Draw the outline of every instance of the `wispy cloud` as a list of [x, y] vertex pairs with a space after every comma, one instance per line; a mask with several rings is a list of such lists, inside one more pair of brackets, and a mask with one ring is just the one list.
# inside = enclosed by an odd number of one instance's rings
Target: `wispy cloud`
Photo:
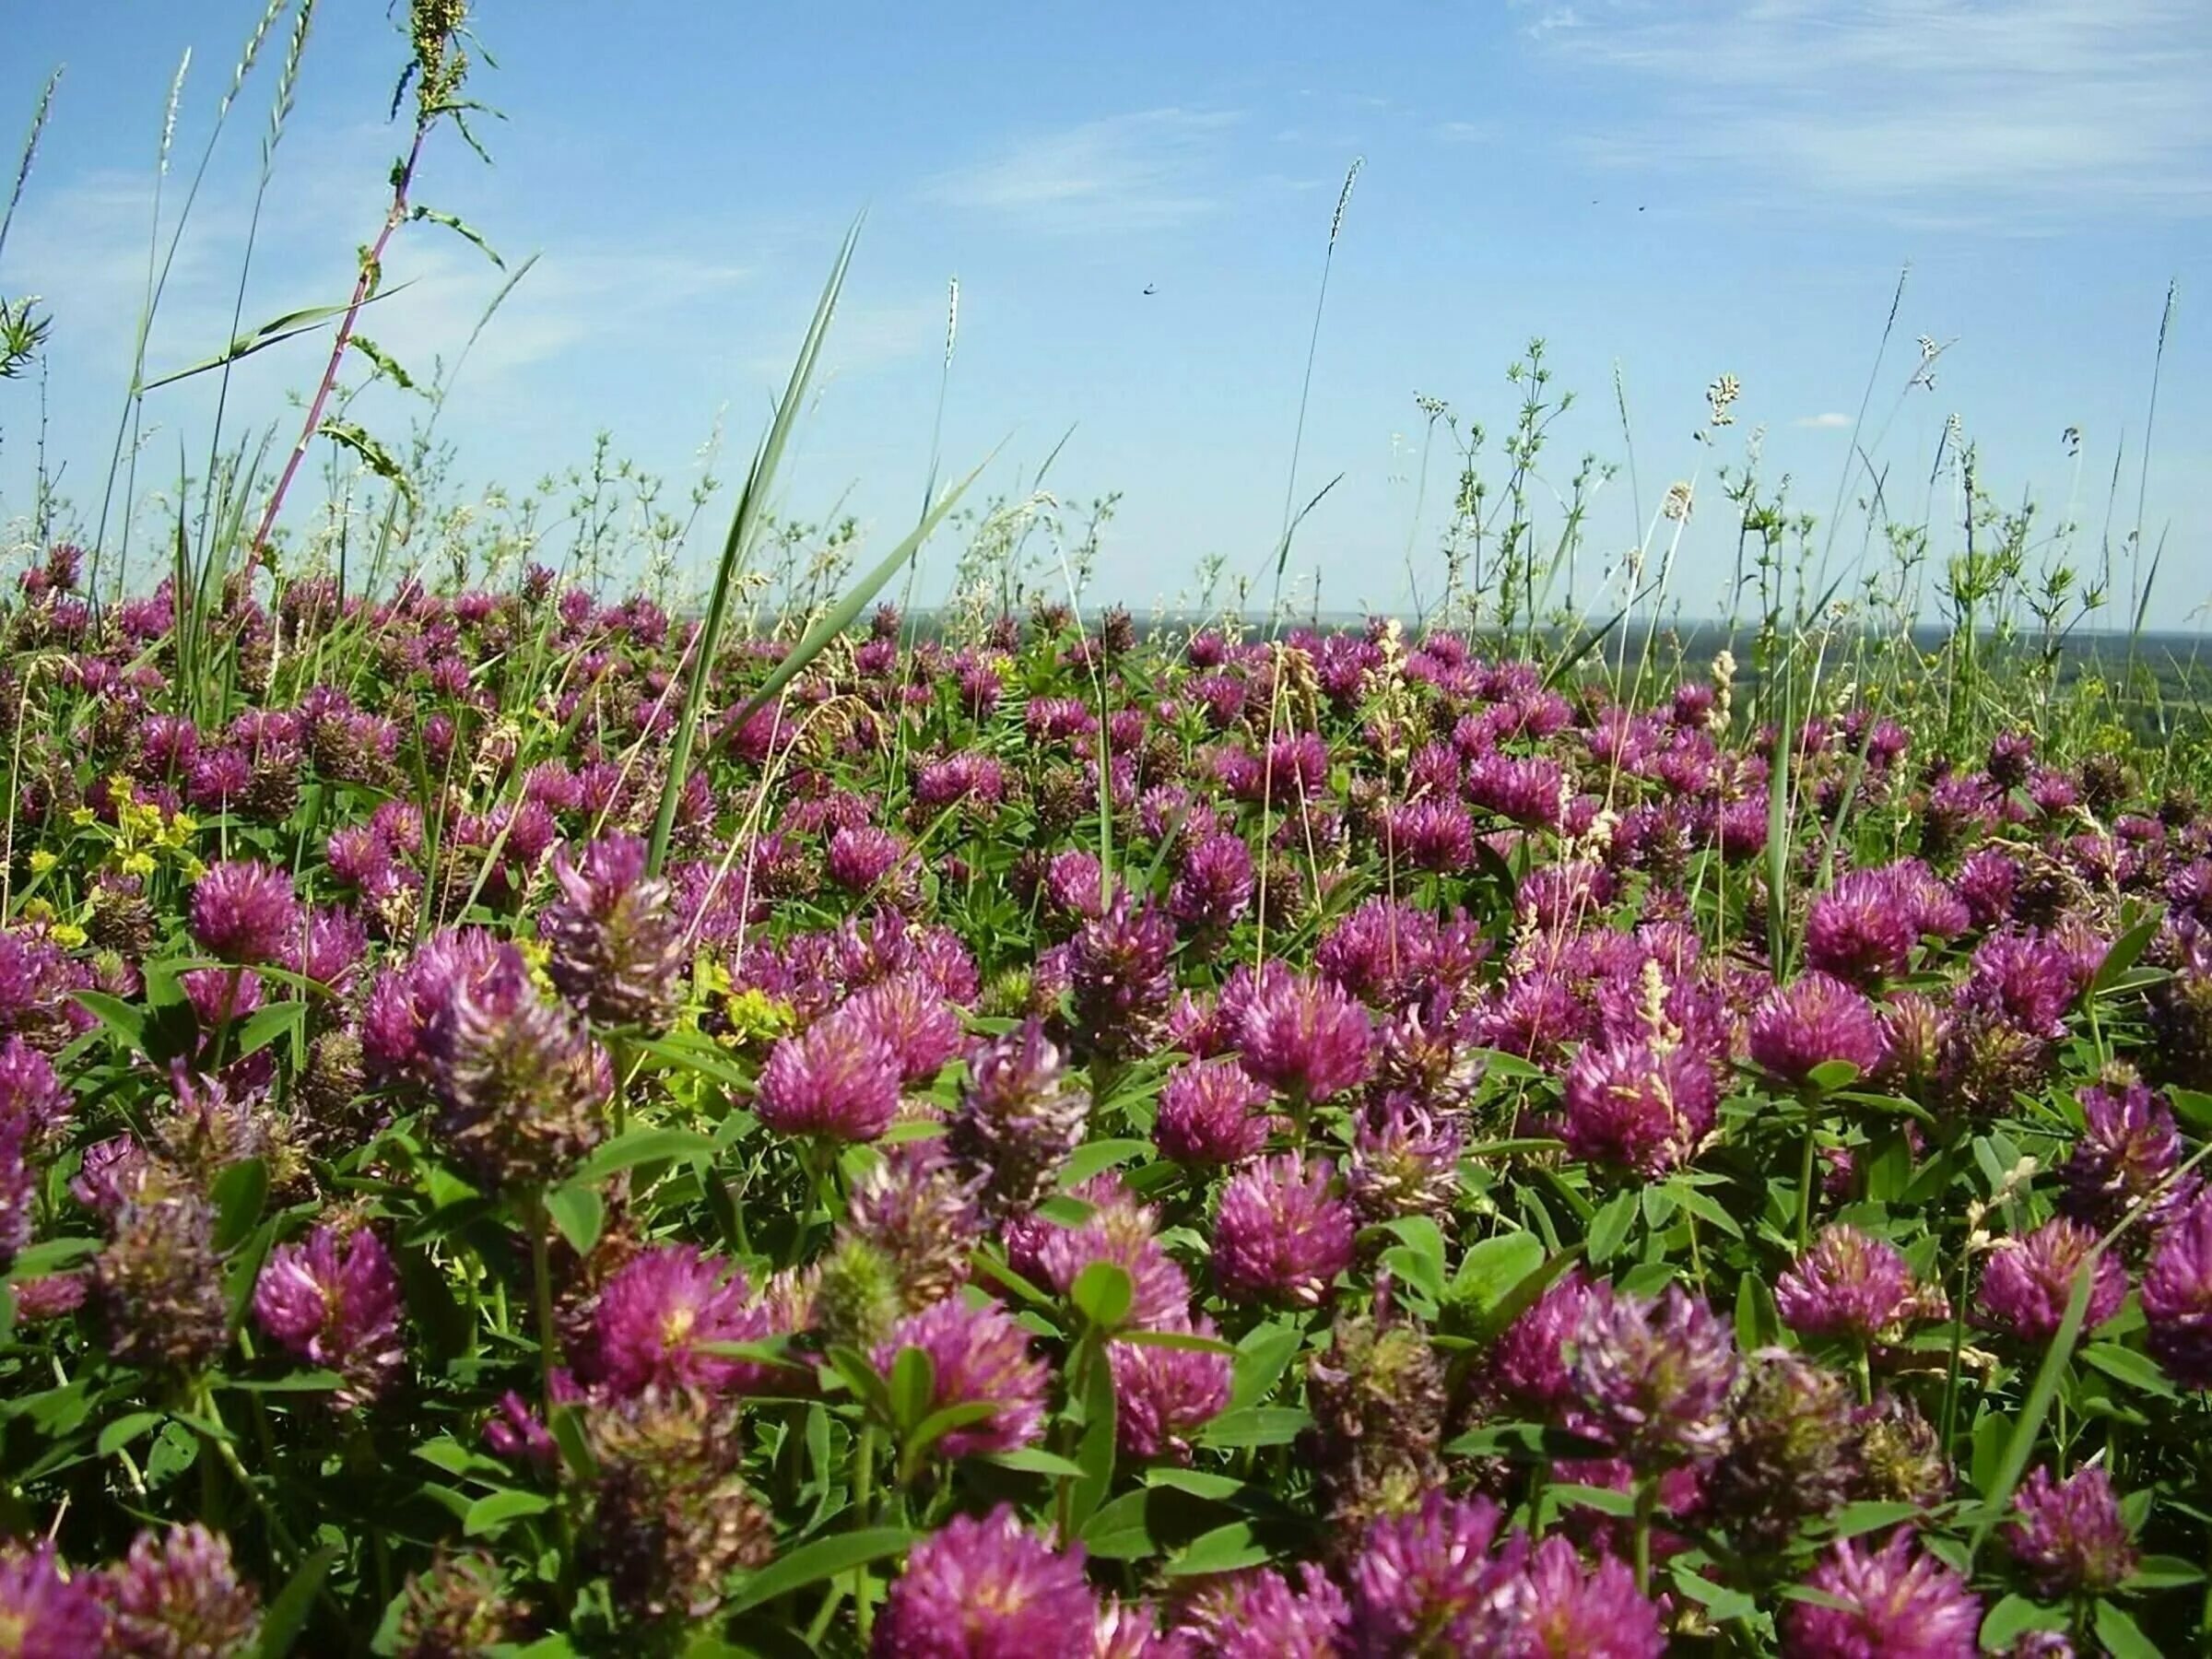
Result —
[[1799, 418], [1792, 422], [1793, 427], [1810, 429], [1847, 429], [1853, 425], [1853, 418], [1849, 415], [1837, 412], [1826, 412]]
[[1623, 167], [1695, 170], [1774, 201], [1826, 207], [1846, 201], [1900, 215], [1984, 222], [1994, 228], [2038, 230], [2058, 217], [2125, 209], [2193, 214], [2212, 211], [2212, 18], [2201, 0], [1586, 0], [1569, 25], [1535, 29], [1537, 51], [1609, 79], [1624, 117], [1586, 143], [1594, 159]]
[[1214, 160], [1219, 137], [1241, 118], [1230, 112], [1166, 108], [1104, 118], [1018, 142], [994, 158], [939, 176], [927, 185], [927, 195], [950, 206], [1005, 216], [1037, 229], [1061, 233], [1115, 232], [1163, 228], [1204, 216], [1217, 206]]
[[[570, 241], [548, 247], [507, 299], [470, 359], [471, 383], [550, 360], [591, 340], [616, 346], [697, 317], [748, 276], [746, 267], [687, 253]], [[141, 180], [94, 173], [45, 191], [26, 208], [8, 253], [17, 283], [46, 295], [63, 349], [110, 370], [127, 354], [146, 288], [147, 190]], [[456, 239], [425, 225], [401, 239], [388, 263], [388, 294], [363, 316], [362, 328], [419, 375], [439, 357], [453, 358], [475, 328], [508, 275]], [[170, 272], [149, 344], [147, 367], [156, 375], [218, 352], [229, 336], [249, 202], [237, 188], [211, 188], [199, 202]], [[276, 312], [344, 300], [350, 284], [344, 233], [351, 221], [333, 208], [263, 222], [242, 323], [249, 329]], [[304, 374], [314, 351], [295, 347], [288, 355]], [[504, 248], [512, 270], [527, 248]]]

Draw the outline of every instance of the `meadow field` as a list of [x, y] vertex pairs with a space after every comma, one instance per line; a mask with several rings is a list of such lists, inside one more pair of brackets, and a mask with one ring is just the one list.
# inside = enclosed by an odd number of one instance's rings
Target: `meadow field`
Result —
[[[877, 545], [805, 527], [777, 488], [857, 245], [840, 251], [774, 414], [728, 494], [670, 514], [581, 513], [558, 535], [448, 520], [432, 447], [350, 421], [347, 388], [406, 371], [359, 346], [386, 237], [453, 234], [413, 212], [413, 159], [465, 138], [472, 44], [459, 0], [412, 0], [392, 203], [347, 304], [251, 328], [194, 373], [215, 384], [264, 347], [299, 354], [304, 422], [276, 433], [200, 432], [188, 476], [154, 484], [124, 435], [155, 387], [127, 387], [115, 452], [16, 502], [0, 649], [0, 1654], [899, 1655], [1094, 1659], [1709, 1654], [2149, 1656], [2212, 1646], [2212, 733], [2193, 637], [2154, 631], [2162, 551], [2135, 531], [2063, 540], [1964, 488], [1958, 520], [1839, 491], [1842, 524], [1783, 508], [1749, 465], [1710, 486], [1740, 530], [1736, 615], [1686, 618], [1666, 580], [1682, 510], [1655, 509], [1650, 547], [1597, 572], [1574, 502], [1536, 488], [1547, 393], [1531, 394], [1487, 476], [1467, 449], [1428, 604], [1394, 617], [1300, 615], [1299, 572], [1329, 555], [1289, 514], [1256, 577], [1131, 607], [1087, 588], [1085, 533], [1033, 494], [992, 496], [949, 465], [926, 512]], [[30, 441], [45, 335], [0, 233], [0, 432]], [[276, 4], [236, 73], [288, 108], [305, 16]]]

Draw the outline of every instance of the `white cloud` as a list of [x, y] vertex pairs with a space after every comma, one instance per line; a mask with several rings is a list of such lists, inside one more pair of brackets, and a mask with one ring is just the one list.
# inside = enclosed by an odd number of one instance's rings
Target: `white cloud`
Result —
[[[619, 342], [701, 312], [748, 276], [742, 266], [686, 253], [588, 242], [549, 246], [507, 298], [469, 358], [472, 384], [550, 359], [588, 339]], [[45, 295], [62, 350], [115, 373], [119, 396], [146, 286], [148, 192], [144, 179], [98, 173], [38, 193], [26, 204], [8, 249], [9, 283]], [[359, 327], [421, 378], [436, 357], [453, 358], [528, 249], [507, 244], [508, 272], [450, 232], [427, 223], [406, 227], [387, 255], [384, 296], [363, 312]], [[229, 338], [251, 201], [240, 187], [205, 190], [169, 274], [147, 352], [152, 378], [216, 354]], [[277, 312], [345, 301], [353, 285], [349, 251], [362, 217], [337, 200], [302, 206], [288, 197], [260, 228], [241, 328], [250, 331]], [[302, 379], [312, 377], [316, 348], [304, 339], [256, 361], [257, 373], [288, 356]]]
[[1848, 429], [1853, 424], [1853, 418], [1846, 414], [1836, 412], [1826, 412], [1795, 418], [1792, 423], [1796, 428], [1813, 429]]
[[2194, 0], [1607, 0], [1571, 28], [1538, 29], [1539, 51], [1626, 87], [1608, 88], [1628, 114], [1586, 142], [1593, 158], [1612, 166], [1716, 171], [1771, 203], [1856, 203], [1903, 215], [2036, 230], [2055, 219], [2121, 207], [2190, 214], [2212, 212], [2212, 102], [2202, 90], [2212, 76], [2212, 9]]
[[938, 176], [926, 187], [929, 197], [954, 206], [1001, 215], [1041, 229], [1069, 233], [1130, 231], [1162, 228], [1202, 217], [1216, 206], [1211, 166], [1219, 135], [1241, 118], [1234, 113], [1167, 108], [1105, 118], [1021, 141], [992, 159]]

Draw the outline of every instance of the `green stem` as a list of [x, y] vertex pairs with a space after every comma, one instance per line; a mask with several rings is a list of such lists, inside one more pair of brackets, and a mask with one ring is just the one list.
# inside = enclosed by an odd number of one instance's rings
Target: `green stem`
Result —
[[528, 1218], [531, 1239], [534, 1307], [535, 1311], [544, 1408], [549, 1417], [553, 1408], [552, 1374], [558, 1362], [559, 1347], [554, 1321], [550, 1275], [550, 1229], [543, 1188], [532, 1188], [528, 1203]]
[[[874, 1477], [877, 1455], [878, 1430], [872, 1421], [862, 1428], [858, 1444], [854, 1502], [855, 1524], [864, 1529], [871, 1525], [874, 1502]], [[865, 1645], [870, 1639], [873, 1609], [868, 1567], [863, 1565], [854, 1569], [853, 1590], [859, 1637]]]
[[1639, 1594], [1649, 1594], [1651, 1572], [1651, 1538], [1653, 1519], [1660, 1494], [1660, 1478], [1655, 1473], [1641, 1477], [1636, 1491], [1633, 1524], [1633, 1570]]
[[1809, 1247], [1818, 1142], [1818, 1114], [1813, 1101], [1805, 1101], [1805, 1121], [1801, 1164], [1796, 1240], [1798, 1253], [1802, 1255]]

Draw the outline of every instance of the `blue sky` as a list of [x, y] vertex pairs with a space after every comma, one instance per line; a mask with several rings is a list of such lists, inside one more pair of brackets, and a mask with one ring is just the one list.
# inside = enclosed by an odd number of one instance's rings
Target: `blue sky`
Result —
[[[1014, 490], [1072, 427], [1050, 486], [1070, 503], [1119, 489], [1093, 593], [1140, 604], [1177, 595], [1206, 554], [1256, 571], [1276, 543], [1320, 263], [1347, 165], [1366, 159], [1336, 251], [1299, 475], [1300, 497], [1344, 475], [1303, 526], [1293, 565], [1321, 570], [1324, 606], [1402, 600], [1408, 547], [1430, 591], [1452, 469], [1440, 453], [1416, 518], [1421, 393], [1500, 432], [1518, 401], [1502, 370], [1533, 335], [1581, 404], [1557, 426], [1542, 471], [1561, 490], [1583, 453], [1627, 460], [1613, 382], [1626, 388], [1635, 454], [1594, 502], [1585, 572], [1643, 539], [1668, 483], [1699, 480], [1673, 587], [1691, 615], [1719, 608], [1735, 532], [1713, 471], [1761, 429], [1765, 475], [1791, 474], [1797, 505], [1829, 512], [1900, 269], [1912, 272], [1872, 410], [1890, 495], [1916, 515], [1945, 422], [1956, 416], [1995, 496], [2076, 517], [2092, 557], [2118, 453], [2121, 530], [2133, 524], [2153, 348], [2169, 280], [2180, 282], [2144, 509], [2147, 539], [2169, 538], [2158, 619], [2175, 625], [2212, 594], [2212, 340], [2196, 305], [2212, 265], [2212, 19], [2200, 0], [1439, 0], [1367, 5], [840, 7], [480, 0], [477, 22], [498, 61], [471, 88], [508, 118], [486, 126], [490, 169], [441, 134], [417, 194], [477, 224], [507, 257], [541, 256], [470, 359], [444, 420], [467, 479], [522, 483], [585, 456], [595, 430], [680, 488], [720, 422], [728, 475], [754, 442], [846, 222], [869, 217], [785, 505], [804, 516], [856, 512], [881, 546], [910, 526], [927, 471], [951, 276], [961, 294], [943, 448], [951, 471], [1006, 446], [983, 488]], [[67, 65], [50, 131], [0, 267], [0, 291], [42, 293], [55, 320], [48, 448], [80, 503], [97, 493], [124, 387], [145, 260], [151, 165], [169, 83], [189, 46], [177, 154], [194, 162], [256, 9], [249, 0], [27, 0], [11, 18], [0, 105], [19, 124], [51, 66]], [[319, 6], [247, 293], [248, 321], [343, 297], [356, 244], [372, 235], [397, 135], [382, 122], [402, 46], [382, 6], [331, 0]], [[276, 53], [244, 87], [183, 245], [147, 355], [155, 371], [204, 358], [225, 339]], [[501, 277], [462, 241], [422, 224], [403, 233], [388, 271], [416, 285], [373, 312], [367, 331], [417, 369], [458, 347]], [[233, 421], [278, 421], [323, 355], [305, 340], [257, 359], [239, 379]], [[0, 385], [0, 513], [21, 512], [37, 429], [35, 388]], [[156, 393], [146, 466], [173, 476], [180, 434], [203, 453], [203, 391]], [[1723, 372], [1741, 379], [1736, 425], [1699, 445], [1706, 385]], [[1946, 344], [1931, 386], [1908, 387], [1920, 335]]]

